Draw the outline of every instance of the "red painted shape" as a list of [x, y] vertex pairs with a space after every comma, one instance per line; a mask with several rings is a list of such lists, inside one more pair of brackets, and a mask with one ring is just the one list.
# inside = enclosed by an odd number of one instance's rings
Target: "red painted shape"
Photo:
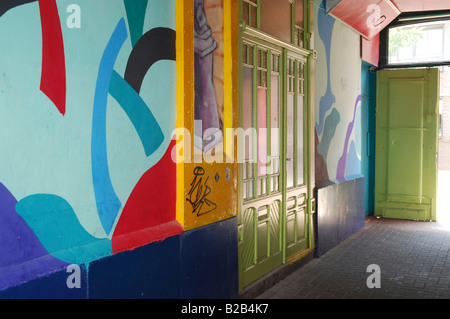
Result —
[[66, 107], [66, 80], [65, 59], [64, 46], [60, 19], [57, 6], [55, 0], [39, 0], [39, 4], [41, 20], [42, 34], [42, 68], [40, 89], [55, 105], [61, 114], [65, 115]]
[[129, 250], [156, 241], [160, 241], [168, 237], [182, 233], [182, 227], [176, 220], [176, 164], [172, 161], [171, 152], [176, 143], [172, 140], [163, 158], [146, 172], [142, 176], [136, 185], [126, 203], [114, 232], [112, 239], [112, 249], [114, 254], [125, 250]]
[[381, 35], [377, 34], [370, 40], [366, 40], [363, 36], [362, 39], [362, 60], [371, 64], [375, 66], [378, 66], [379, 62], [379, 54], [380, 36]]
[[[397, 8], [390, 0], [342, 0], [339, 4], [334, 7], [329, 13], [334, 17], [345, 23], [366, 38], [370, 40], [376, 35], [380, 33], [382, 29], [395, 19], [401, 12]], [[377, 12], [373, 7], [370, 11], [369, 9], [376, 4]]]

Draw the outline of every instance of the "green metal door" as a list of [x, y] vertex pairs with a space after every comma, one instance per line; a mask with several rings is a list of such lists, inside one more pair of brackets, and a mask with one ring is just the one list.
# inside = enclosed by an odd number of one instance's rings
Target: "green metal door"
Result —
[[311, 247], [311, 200], [313, 196], [310, 185], [311, 168], [305, 159], [309, 158], [308, 110], [306, 106], [305, 77], [309, 52], [301, 49], [290, 50], [277, 43], [271, 43], [268, 37], [263, 40], [255, 33], [248, 31], [243, 37], [242, 52], [240, 120], [244, 135], [242, 149], [244, 162], [240, 166], [240, 212], [238, 216], [240, 288], [243, 288], [287, 261], [291, 257]]
[[241, 149], [244, 156], [244, 163], [240, 164], [241, 184], [240, 212], [238, 216], [239, 238], [240, 282], [241, 288], [254, 281], [267, 272], [282, 264], [283, 260], [282, 216], [283, 204], [282, 184], [283, 176], [283, 165], [280, 133], [283, 125], [282, 116], [283, 77], [285, 73], [282, 67], [282, 50], [270, 49], [252, 41], [243, 41], [243, 60], [241, 74], [242, 98], [240, 116], [243, 130], [246, 134]]
[[388, 218], [436, 221], [437, 168], [438, 122], [439, 69], [416, 69], [384, 70], [377, 73], [376, 147], [375, 172], [375, 215]]

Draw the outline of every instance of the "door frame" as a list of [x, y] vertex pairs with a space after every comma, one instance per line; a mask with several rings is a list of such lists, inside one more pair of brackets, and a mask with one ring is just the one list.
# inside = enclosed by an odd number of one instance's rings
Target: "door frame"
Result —
[[[248, 27], [242, 21], [240, 26], [239, 47], [239, 85], [242, 86], [242, 67], [243, 45], [244, 41], [260, 46], [282, 52], [283, 60], [282, 72], [286, 72], [286, 62], [288, 57], [298, 59], [304, 62], [304, 120], [303, 137], [304, 149], [303, 158], [304, 184], [293, 189], [302, 189], [306, 195], [303, 203], [297, 203], [305, 212], [307, 227], [305, 224], [307, 248], [299, 251], [286, 249], [286, 222], [287, 198], [290, 191], [286, 187], [286, 180], [284, 176], [281, 182], [281, 193], [276, 196], [281, 196], [280, 222], [282, 237], [282, 250], [280, 258], [271, 266], [269, 271], [283, 264], [297, 261], [312, 252], [314, 245], [314, 233], [313, 216], [315, 209], [314, 186], [315, 188], [314, 167], [314, 88], [313, 81], [314, 61], [316, 57], [316, 53], [310, 50], [312, 37], [309, 16], [314, 9], [313, 3], [308, 0], [304, 0], [305, 28], [305, 49], [277, 39], [254, 28]], [[243, 180], [243, 174], [242, 163], [239, 163], [239, 172], [238, 237], [238, 249], [241, 249], [243, 227], [241, 218], [244, 211], [244, 201], [241, 187]], [[245, 279], [241, 260], [239, 260], [239, 292], [259, 277]], [[287, 100], [287, 78], [284, 74], [280, 79], [280, 84], [283, 92], [280, 103], [280, 109], [286, 108]], [[284, 158], [280, 163], [280, 170], [285, 171], [286, 155], [286, 130], [282, 129], [285, 135], [280, 138], [283, 151], [280, 155]], [[243, 127], [242, 104], [243, 98], [241, 89], [239, 89], [239, 127]], [[283, 115], [281, 126], [286, 127], [286, 110], [281, 110]], [[258, 201], [255, 199], [247, 202]]]

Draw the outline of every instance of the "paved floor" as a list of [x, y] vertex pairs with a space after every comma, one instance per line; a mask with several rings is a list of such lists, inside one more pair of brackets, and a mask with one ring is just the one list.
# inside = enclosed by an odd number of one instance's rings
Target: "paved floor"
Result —
[[[443, 224], [435, 222], [406, 221], [368, 217], [364, 228], [319, 258], [313, 260], [256, 298], [273, 299], [308, 299], [313, 298], [328, 299], [385, 298], [383, 299], [400, 298], [446, 299], [450, 297], [450, 229]], [[372, 283], [375, 273], [367, 272], [367, 267], [372, 264], [380, 266], [380, 288], [368, 288], [367, 283], [369, 275]]]

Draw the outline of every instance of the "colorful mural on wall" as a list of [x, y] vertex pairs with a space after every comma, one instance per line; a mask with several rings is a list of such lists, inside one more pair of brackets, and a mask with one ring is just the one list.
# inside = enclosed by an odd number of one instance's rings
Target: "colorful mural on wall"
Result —
[[195, 121], [195, 146], [206, 152], [223, 141], [223, 71], [223, 5], [222, 0], [194, 0], [194, 23], [195, 71], [195, 112], [194, 117]]
[[[69, 264], [81, 264], [181, 233], [183, 227], [175, 220], [176, 186], [176, 164], [171, 160], [172, 138], [176, 117], [175, 18], [175, 0], [77, 0], [79, 17], [70, 16], [67, 2], [54, 0], [1, 1], [0, 13], [0, 151], [3, 156], [0, 172], [0, 253], [0, 290], [64, 268]], [[78, 24], [69, 24], [69, 19], [79, 19]]]
[[237, 212], [237, 165], [224, 153], [224, 115], [226, 106], [231, 109], [232, 105], [225, 106], [224, 96], [225, 86], [224, 79], [226, 71], [224, 67], [225, 54], [224, 49], [225, 45], [224, 8], [225, 4], [223, 0], [194, 0], [194, 46], [195, 50], [194, 65], [195, 80], [194, 139], [194, 160], [185, 164], [185, 204], [184, 229], [190, 229], [236, 216]]
[[316, 65], [316, 99], [318, 103], [316, 111], [315, 131], [316, 137], [316, 183], [341, 182], [361, 175], [361, 89], [360, 80], [361, 76], [360, 63], [360, 36], [341, 23], [325, 13], [325, 1], [315, 0], [315, 7], [315, 34], [315, 45], [318, 52], [318, 59]]

